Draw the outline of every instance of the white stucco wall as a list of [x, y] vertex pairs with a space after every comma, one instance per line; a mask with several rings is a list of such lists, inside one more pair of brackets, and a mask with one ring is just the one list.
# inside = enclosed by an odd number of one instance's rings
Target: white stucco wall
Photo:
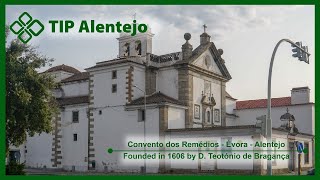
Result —
[[233, 114], [235, 109], [236, 109], [236, 100], [230, 99], [231, 98], [226, 98], [226, 113]]
[[[102, 71], [93, 73], [94, 86], [93, 91], [95, 109], [92, 111], [94, 119], [93, 138], [94, 150], [96, 165], [96, 171], [104, 171], [106, 166], [110, 172], [111, 171], [140, 172], [140, 167], [143, 166], [143, 161], [137, 161], [133, 164], [130, 164], [122, 162], [120, 157], [121, 153], [116, 153], [110, 154], [105, 151], [109, 148], [118, 149], [123, 149], [127, 147], [127, 138], [143, 137], [144, 133], [144, 122], [138, 122], [138, 110], [134, 110], [126, 111], [125, 108], [127, 94], [126, 73], [129, 67], [130, 66], [121, 66], [119, 67], [114, 67], [112, 70], [117, 70], [117, 79], [111, 79], [111, 70], [107, 69]], [[159, 137], [159, 112], [158, 108], [148, 108], [146, 115], [146, 137], [150, 137], [154, 136]], [[133, 84], [138, 86], [141, 90], [145, 88], [144, 80], [144, 70], [140, 67], [134, 66], [133, 76]], [[133, 99], [143, 97], [143, 93], [133, 87]], [[156, 172], [158, 169], [158, 165], [147, 165], [147, 172]], [[117, 93], [111, 93], [111, 85], [117, 83]], [[142, 105], [140, 109], [144, 109]], [[102, 114], [98, 114], [100, 110]]]
[[[127, 93], [126, 84], [127, 80], [126, 78], [127, 74], [126, 73], [128, 70], [129, 66], [123, 66], [116, 68], [112, 69], [108, 69], [94, 73], [93, 82], [94, 87], [93, 90], [93, 96], [97, 98], [94, 99], [94, 105], [96, 108], [100, 108], [105, 106], [108, 105], [124, 105], [126, 102]], [[112, 70], [117, 70], [117, 77], [116, 79], [112, 79]], [[117, 91], [116, 93], [112, 93], [112, 84], [117, 84]], [[136, 81], [139, 82], [139, 80]]]
[[[122, 153], [116, 153], [110, 154], [105, 151], [109, 148], [118, 149], [127, 149], [127, 138], [140, 139], [143, 143], [144, 131], [144, 122], [138, 122], [138, 111], [125, 111], [123, 107], [115, 108], [104, 109], [101, 115], [94, 113], [94, 139], [93, 139], [95, 151], [96, 169], [99, 171], [104, 171], [104, 163], [107, 166], [109, 171], [118, 171], [135, 172], [139, 172], [142, 165], [143, 167], [143, 161], [135, 161], [134, 164], [122, 162], [121, 158]], [[147, 109], [146, 124], [146, 138], [150, 137], [159, 136], [159, 109]], [[159, 166], [154, 164], [150, 165], [147, 164], [148, 172], [155, 172]]]
[[237, 121], [236, 123], [237, 119], [235, 118], [226, 117], [226, 126], [236, 126], [237, 125]]
[[174, 107], [169, 107], [168, 110], [168, 129], [181, 129], [185, 128], [185, 109]]
[[167, 68], [165, 69], [160, 69], [157, 74], [157, 91], [160, 91], [168, 96], [178, 99], [178, 89], [179, 91], [178, 84], [178, 72], [176, 69], [172, 68]]
[[[86, 104], [78, 105], [66, 106], [65, 110], [61, 112], [61, 121], [62, 137], [61, 141], [62, 153], [62, 167], [67, 170], [72, 170], [73, 165], [76, 171], [86, 171], [88, 164], [87, 160], [88, 154], [88, 115], [87, 117], [88, 105]], [[79, 111], [79, 123], [72, 123], [72, 111]], [[73, 141], [73, 134], [77, 134], [77, 141]]]
[[[300, 132], [312, 134], [314, 134], [315, 130], [314, 123], [314, 105], [312, 104], [305, 104], [307, 105], [302, 105], [288, 106], [289, 110], [289, 114], [290, 112], [295, 118], [295, 123]], [[267, 109], [265, 108], [257, 108], [255, 109], [250, 109], [236, 110], [236, 114], [240, 117], [236, 120], [238, 126], [239, 125], [254, 125], [256, 122], [256, 117], [267, 114]], [[285, 114], [286, 112], [286, 108], [288, 107], [272, 107], [271, 118], [273, 127], [279, 127], [283, 123], [280, 119], [281, 115]]]
[[291, 92], [291, 104], [302, 104], [309, 103], [310, 101], [310, 89], [306, 88], [302, 89], [292, 89]]
[[43, 134], [32, 136], [34, 137], [27, 137], [26, 145], [27, 149], [26, 158], [26, 166], [29, 167], [38, 168], [42, 168], [46, 165], [46, 168], [52, 168], [52, 161], [51, 163], [52, 155], [52, 138], [53, 138], [52, 134], [41, 133]]
[[[136, 98], [142, 97], [144, 96], [144, 92], [140, 91], [143, 90], [145, 90], [145, 71], [144, 67], [135, 66], [134, 68], [133, 75], [133, 85], [135, 85], [139, 88], [134, 87], [132, 87], [133, 99], [138, 99]], [[140, 88], [142, 90], [137, 89]]]
[[63, 92], [65, 97], [80, 96], [84, 96], [89, 94], [89, 85], [88, 81], [81, 81], [83, 82], [75, 81], [77, 82], [68, 83], [64, 83], [62, 86]]
[[[228, 98], [226, 98], [226, 113], [231, 114], [235, 114], [235, 111], [234, 111], [236, 108], [236, 101], [232, 99]], [[237, 124], [237, 122], [239, 119], [233, 116], [228, 116], [227, 114], [226, 121], [226, 126], [236, 126]]]

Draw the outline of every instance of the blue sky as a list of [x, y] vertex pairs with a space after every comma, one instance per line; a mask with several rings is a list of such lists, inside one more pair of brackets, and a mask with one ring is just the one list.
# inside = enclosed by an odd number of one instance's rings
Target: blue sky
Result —
[[[6, 24], [11, 24], [21, 13], [26, 11], [39, 20], [46, 23], [50, 20], [72, 20], [76, 22], [83, 20], [94, 20], [100, 23], [115, 23], [119, 21], [123, 23], [131, 23], [135, 12], [138, 23], [147, 23], [155, 35], [153, 39], [153, 53], [159, 55], [174, 52], [181, 51], [181, 46], [185, 41], [183, 37], [184, 33], [189, 32], [192, 36], [190, 42], [195, 49], [199, 44], [199, 37], [203, 30], [202, 24], [207, 24], [207, 31], [216, 46], [224, 50], [223, 58], [225, 59], [226, 65], [233, 78], [227, 85], [227, 90], [231, 95], [240, 100], [266, 98], [268, 69], [272, 51], [276, 43], [283, 38], [288, 38], [294, 41], [302, 41], [304, 45], [308, 45], [310, 54], [310, 64], [303, 63], [292, 57], [291, 46], [283, 43], [278, 50], [275, 61], [273, 73], [273, 97], [289, 96], [292, 87], [309, 86], [314, 100], [315, 69], [314, 60], [315, 30], [314, 6], [208, 6], [85, 6], [78, 6], [71, 5], [67, 6], [6, 6]], [[115, 58], [118, 53], [117, 33], [76, 34], [77, 28], [69, 33], [50, 33], [47, 27], [44, 33], [29, 42], [38, 47], [39, 52], [56, 60], [52, 65], [66, 64], [82, 70], [93, 65], [97, 62]], [[16, 38], [12, 34], [9, 39]]]

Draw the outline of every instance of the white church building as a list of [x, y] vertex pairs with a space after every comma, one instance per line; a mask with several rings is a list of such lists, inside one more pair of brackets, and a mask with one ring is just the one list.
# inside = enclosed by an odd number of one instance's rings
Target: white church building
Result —
[[[119, 54], [117, 58], [101, 62], [97, 62], [95, 66], [87, 68], [85, 73], [66, 65], [55, 66], [45, 71], [55, 77], [56, 81], [60, 83], [60, 87], [52, 90], [61, 110], [53, 120], [54, 131], [49, 134], [44, 134], [28, 137], [26, 142], [18, 148], [11, 148], [11, 152], [21, 152], [20, 162], [25, 162], [27, 167], [36, 168], [53, 168], [74, 171], [121, 172], [140, 172], [145, 162], [139, 161], [128, 163], [119, 160], [120, 153], [108, 153], [107, 148], [120, 149], [125, 149], [127, 140], [133, 137], [148, 137], [162, 141], [167, 141], [173, 138], [211, 140], [217, 137], [235, 142], [245, 138], [251, 141], [263, 139], [260, 128], [256, 126], [256, 117], [266, 114], [266, 100], [238, 101], [226, 92], [226, 86], [231, 77], [223, 57], [223, 50], [218, 48], [210, 39], [210, 35], [204, 32], [200, 35], [200, 44], [194, 48], [189, 42], [191, 36], [188, 32], [184, 36], [186, 41], [182, 46], [182, 51], [163, 55], [156, 55], [152, 53], [152, 39], [154, 35], [150, 31], [145, 33], [132, 36], [121, 34], [119, 38]], [[293, 150], [295, 141], [303, 142], [310, 151], [302, 156], [302, 167], [307, 168], [313, 167], [314, 161], [314, 104], [310, 102], [309, 88], [293, 88], [291, 96], [280, 100], [273, 99], [272, 118], [274, 123], [273, 140], [284, 142]], [[218, 174], [264, 174], [266, 169], [266, 161], [260, 160], [248, 160], [240, 163], [224, 162], [218, 160], [209, 162], [197, 161], [190, 163], [178, 163], [166, 160], [146, 161], [146, 169], [147, 173], [194, 172], [210, 172]], [[292, 156], [290, 160], [273, 162], [274, 173], [281, 173], [296, 170], [298, 166], [297, 153], [292, 151]], [[293, 133], [281, 127], [280, 115], [287, 113], [286, 108], [295, 116], [295, 127], [300, 131]]]

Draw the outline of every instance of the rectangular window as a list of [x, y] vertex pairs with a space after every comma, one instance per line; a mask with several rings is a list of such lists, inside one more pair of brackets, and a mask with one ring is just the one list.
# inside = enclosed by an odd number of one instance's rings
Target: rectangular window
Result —
[[146, 121], [145, 120], [145, 110], [138, 110], [138, 122]]
[[218, 109], [214, 109], [214, 121], [216, 122], [220, 122], [220, 110]]
[[112, 93], [116, 93], [117, 91], [117, 84], [112, 84]]
[[73, 141], [77, 141], [77, 134], [73, 134]]
[[72, 122], [74, 123], [78, 123], [79, 121], [79, 111], [73, 111], [72, 114]]
[[117, 71], [115, 70], [113, 71], [112, 72], [112, 79], [117, 79]]
[[[309, 164], [309, 153], [307, 150], [304, 154], [304, 164]], [[309, 151], [309, 143], [305, 142], [304, 145], [304, 149], [308, 149]]]

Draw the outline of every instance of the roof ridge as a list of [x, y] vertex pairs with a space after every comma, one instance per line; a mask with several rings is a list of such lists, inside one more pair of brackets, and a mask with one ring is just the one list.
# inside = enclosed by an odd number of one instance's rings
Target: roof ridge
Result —
[[47, 73], [50, 72], [63, 71], [75, 74], [80, 72], [82, 72], [77, 69], [71, 66], [65, 65], [66, 64], [62, 64], [60, 65], [54, 66], [50, 68], [43, 72]]
[[[183, 105], [179, 100], [169, 96], [159, 91], [157, 91], [148, 96], [146, 96], [146, 103], [149, 104], [155, 104], [162, 103], [166, 102], [174, 104]], [[138, 98], [133, 100], [129, 103], [126, 105], [140, 105], [144, 104], [144, 96]]]
[[89, 72], [78, 72], [80, 73], [73, 74], [73, 75], [62, 80], [60, 81], [63, 83], [67, 82], [71, 82], [76, 81], [89, 79]]
[[[236, 104], [236, 109], [247, 109], [262, 108], [266, 108], [267, 106], [267, 99], [257, 99], [255, 100], [237, 101]], [[274, 107], [289, 106], [293, 105], [291, 103], [291, 98], [290, 96], [288, 97], [272, 98], [271, 101], [271, 106]]]
[[[242, 100], [236, 102], [239, 102], [252, 101], [266, 100], [268, 99], [266, 98], [262, 99], [256, 99]], [[271, 98], [271, 100], [274, 99], [280, 99], [287, 98], [291, 98], [291, 96], [286, 96], [284, 97], [279, 97]]]

